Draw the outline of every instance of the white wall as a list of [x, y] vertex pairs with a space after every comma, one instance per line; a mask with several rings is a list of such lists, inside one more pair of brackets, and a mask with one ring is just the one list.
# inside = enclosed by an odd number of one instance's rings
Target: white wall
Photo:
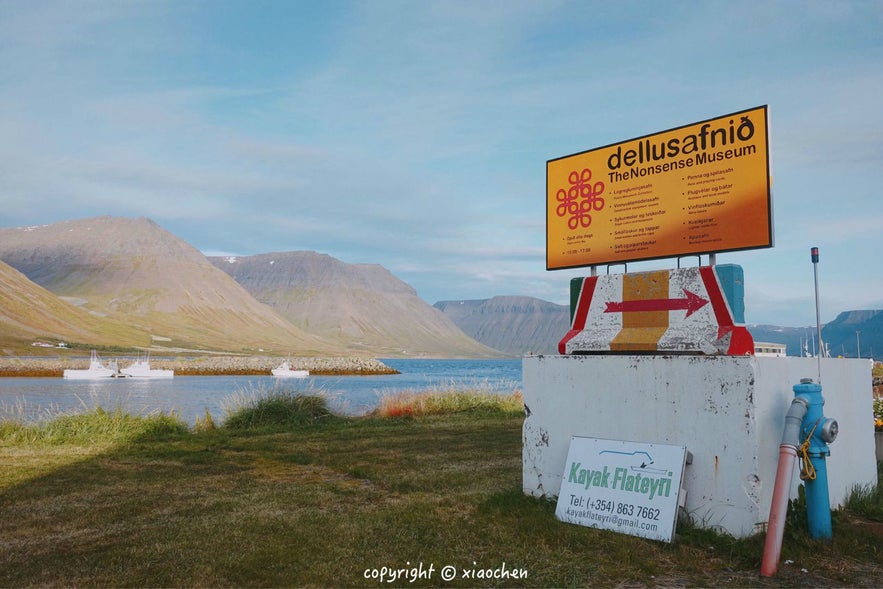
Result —
[[[523, 388], [525, 404], [530, 412], [523, 427], [523, 490], [534, 496], [558, 496], [571, 435], [686, 446], [693, 456], [693, 463], [686, 468], [687, 511], [700, 526], [718, 528], [738, 537], [752, 534], [768, 517], [785, 413], [793, 398], [792, 387], [804, 377], [818, 378], [816, 359], [733, 356], [594, 355], [590, 356], [530, 356], [523, 359]], [[822, 382], [826, 416], [837, 419], [841, 430], [827, 463], [832, 506], [839, 505], [855, 485], [876, 484], [870, 364], [865, 360], [823, 359]], [[791, 490], [796, 496], [797, 476]]]

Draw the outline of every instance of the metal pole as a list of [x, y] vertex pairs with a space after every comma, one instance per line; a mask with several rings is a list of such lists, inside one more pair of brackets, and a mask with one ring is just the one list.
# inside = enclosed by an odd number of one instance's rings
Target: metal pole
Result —
[[861, 358], [860, 349], [860, 336], [859, 338], [860, 331], [858, 330], [856, 331], [857, 347], [857, 358], [859, 359]]
[[815, 295], [815, 299], [817, 326], [817, 334], [819, 347], [819, 351], [817, 355], [818, 373], [818, 381], [821, 385], [821, 357], [824, 353], [824, 346], [821, 335], [820, 311], [819, 304], [818, 273], [819, 251], [819, 247], [811, 247], [811, 258], [814, 269]]

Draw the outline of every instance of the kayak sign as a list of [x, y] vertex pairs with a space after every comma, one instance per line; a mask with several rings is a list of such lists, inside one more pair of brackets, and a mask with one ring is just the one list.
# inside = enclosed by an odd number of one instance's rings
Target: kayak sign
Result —
[[683, 475], [688, 453], [683, 446], [648, 444], [574, 436], [571, 440], [556, 509], [556, 517], [564, 522], [610, 530], [631, 535], [669, 542], [674, 539]]

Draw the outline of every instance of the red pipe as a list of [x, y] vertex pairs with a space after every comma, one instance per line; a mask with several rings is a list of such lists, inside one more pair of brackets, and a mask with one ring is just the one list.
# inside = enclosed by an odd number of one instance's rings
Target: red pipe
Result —
[[775, 484], [771, 505], [761, 569], [761, 576], [770, 577], [776, 574], [781, 552], [782, 542], [792, 479], [797, 455], [797, 449], [789, 444], [782, 443], [779, 449], [779, 459]]
[[808, 402], [800, 397], [795, 397], [785, 417], [785, 425], [782, 441], [779, 448], [779, 458], [769, 517], [760, 576], [770, 577], [776, 574], [781, 553], [782, 541], [792, 480], [799, 442], [799, 433], [802, 420], [808, 410]]

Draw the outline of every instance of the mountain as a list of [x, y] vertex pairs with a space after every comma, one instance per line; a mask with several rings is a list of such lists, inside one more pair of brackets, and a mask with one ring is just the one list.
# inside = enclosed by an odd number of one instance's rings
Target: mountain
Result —
[[210, 257], [210, 262], [228, 274], [260, 301], [269, 306], [303, 331], [319, 335], [343, 347], [379, 356], [496, 357], [501, 353], [480, 344], [461, 331], [451, 320], [418, 297], [416, 291], [381, 266], [372, 264], [349, 264], [324, 254], [306, 251], [296, 251], [240, 257]]
[[751, 324], [746, 326], [755, 342], [763, 342], [785, 344], [787, 356], [801, 356], [804, 349], [811, 355], [816, 351], [816, 327], [786, 327], [764, 324]]
[[[512, 355], [519, 355], [531, 352], [541, 354], [557, 354], [557, 342], [566, 334], [570, 324], [569, 307], [527, 297], [511, 296], [499, 296], [489, 299], [436, 302], [434, 306], [445, 314], [465, 332], [481, 343]], [[849, 311], [841, 313], [835, 320], [822, 327], [822, 336], [832, 356], [856, 357], [857, 344], [861, 346], [861, 357], [883, 356], [883, 310], [869, 311]], [[817, 331], [815, 327], [785, 327], [770, 325], [747, 325], [754, 341], [786, 344], [788, 355], [799, 356], [804, 347], [813, 354], [818, 346], [814, 343]]]
[[526, 296], [499, 296], [489, 299], [477, 300], [439, 301], [434, 306], [446, 315], [461, 329], [479, 342], [512, 355], [523, 355], [531, 352], [539, 354], [557, 354], [557, 344], [567, 332], [570, 324], [569, 307]]
[[[842, 356], [854, 358], [860, 355], [864, 359], [883, 355], [883, 310], [854, 310], [842, 312], [832, 321], [822, 326], [822, 337], [832, 357]], [[750, 325], [748, 328], [755, 340], [761, 341], [787, 344], [787, 355], [798, 356], [804, 348], [812, 355], [817, 349], [817, 328], [813, 326], [794, 328], [765, 325]]]
[[146, 346], [150, 344], [150, 337], [148, 333], [108, 318], [99, 317], [60, 298], [29, 280], [26, 276], [5, 263], [0, 262], [0, 349], [9, 347], [19, 349], [36, 341], [54, 344], [62, 342], [98, 345]]
[[875, 355], [883, 357], [883, 310], [854, 310], [840, 313], [834, 320], [825, 325], [822, 331], [822, 338], [827, 343], [831, 356], [857, 357], [858, 354], [865, 359]]
[[100, 217], [36, 227], [0, 229], [0, 259], [15, 268], [35, 283], [57, 295], [77, 301], [82, 308], [96, 315], [110, 317], [150, 334], [154, 342], [170, 348], [246, 351], [259, 350], [306, 355], [330, 354], [338, 350], [320, 338], [301, 331], [268, 307], [260, 303], [225, 273], [217, 269], [197, 250], [147, 219]]
[[[0, 229], [0, 349], [16, 348], [39, 338], [91, 345], [156, 347], [324, 356], [356, 355], [385, 356], [486, 357], [532, 353], [553, 354], [569, 326], [569, 307], [526, 297], [502, 296], [484, 300], [442, 301], [432, 307], [420, 299], [411, 287], [377, 264], [349, 264], [316, 252], [287, 252], [235, 258], [206, 258], [199, 251], [147, 219], [101, 217], [36, 227]], [[883, 353], [883, 311], [846, 311], [822, 329], [831, 354], [854, 357], [860, 340], [862, 357]], [[799, 355], [803, 342], [814, 336], [815, 329], [748, 325], [755, 340], [786, 344], [790, 355]]]

